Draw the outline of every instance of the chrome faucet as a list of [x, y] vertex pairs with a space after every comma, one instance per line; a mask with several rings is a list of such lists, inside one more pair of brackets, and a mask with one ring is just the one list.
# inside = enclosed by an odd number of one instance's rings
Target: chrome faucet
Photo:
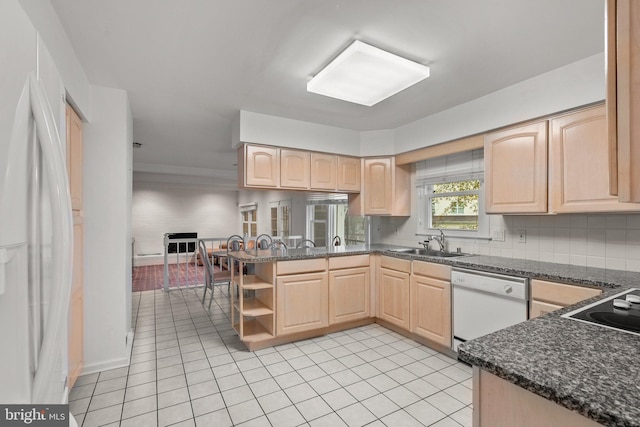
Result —
[[439, 246], [441, 252], [445, 252], [445, 237], [444, 232], [440, 229], [436, 229], [440, 232], [440, 236], [435, 236], [431, 235], [426, 238], [423, 242], [419, 242], [425, 249], [429, 249], [429, 245], [431, 241], [435, 241], [438, 242]]

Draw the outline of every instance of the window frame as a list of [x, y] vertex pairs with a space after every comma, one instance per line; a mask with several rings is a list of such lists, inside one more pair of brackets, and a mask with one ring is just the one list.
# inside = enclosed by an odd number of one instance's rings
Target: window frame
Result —
[[[416, 185], [416, 191], [418, 195], [419, 213], [417, 236], [425, 236], [440, 235], [440, 229], [432, 227], [432, 199], [436, 197], [451, 197], [475, 194], [478, 194], [478, 230], [450, 229], [442, 229], [446, 237], [469, 238], [489, 238], [490, 233], [489, 226], [489, 218], [485, 211], [485, 194], [484, 177], [477, 174], [479, 173], [469, 173], [448, 176], [435, 179], [425, 179]], [[476, 191], [466, 191], [442, 193], [432, 193], [433, 185], [465, 181], [478, 180], [480, 183], [480, 188]]]

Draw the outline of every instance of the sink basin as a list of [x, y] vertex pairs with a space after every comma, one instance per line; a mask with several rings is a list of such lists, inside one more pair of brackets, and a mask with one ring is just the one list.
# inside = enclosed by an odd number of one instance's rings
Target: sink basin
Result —
[[467, 255], [463, 253], [450, 252], [446, 252], [428, 249], [418, 248], [403, 248], [401, 249], [392, 249], [391, 251], [395, 252], [411, 254], [416, 255], [420, 255], [438, 257], [457, 257]]

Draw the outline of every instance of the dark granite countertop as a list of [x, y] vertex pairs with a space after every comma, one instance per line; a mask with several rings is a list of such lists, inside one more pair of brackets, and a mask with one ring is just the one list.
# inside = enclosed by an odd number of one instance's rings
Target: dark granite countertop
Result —
[[405, 259], [429, 261], [459, 267], [600, 288], [604, 290], [603, 295], [529, 321], [524, 322], [463, 344], [458, 349], [458, 359], [477, 366], [530, 391], [607, 426], [640, 427], [640, 337], [560, 317], [563, 313], [631, 287], [640, 287], [640, 273], [498, 257], [473, 255], [448, 258], [425, 256], [394, 252], [397, 246], [378, 244], [331, 248], [291, 249], [284, 251], [254, 251], [231, 253], [232, 258], [246, 262], [265, 262], [363, 254], [382, 254]]

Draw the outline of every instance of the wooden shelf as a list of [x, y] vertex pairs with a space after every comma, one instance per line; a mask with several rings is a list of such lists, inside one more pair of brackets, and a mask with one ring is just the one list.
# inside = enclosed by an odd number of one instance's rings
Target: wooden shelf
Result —
[[[243, 277], [242, 289], [249, 290], [266, 289], [273, 288], [273, 284], [266, 281], [257, 276], [253, 275], [247, 275]], [[239, 277], [236, 280], [236, 282], [239, 286]]]
[[243, 310], [238, 310], [245, 316], [252, 316], [252, 317], [272, 314], [274, 313], [273, 309], [272, 309], [267, 306], [261, 301], [254, 298], [244, 298], [243, 301]]
[[261, 324], [255, 320], [249, 320], [244, 323], [243, 328], [243, 341], [248, 342], [255, 342], [275, 337], [267, 330]]

